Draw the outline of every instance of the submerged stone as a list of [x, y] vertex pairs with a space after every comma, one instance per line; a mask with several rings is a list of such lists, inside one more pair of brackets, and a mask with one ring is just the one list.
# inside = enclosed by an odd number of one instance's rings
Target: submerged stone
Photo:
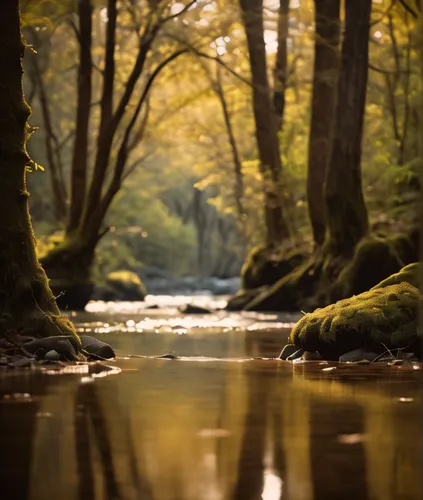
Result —
[[295, 352], [286, 358], [287, 361], [293, 361], [297, 359], [301, 358], [305, 351], [302, 349], [297, 349]]
[[293, 344], [287, 344], [282, 350], [279, 356], [278, 355], [278, 359], [285, 360], [290, 356], [296, 352], [298, 351], [298, 347]]
[[301, 357], [302, 360], [307, 361], [315, 361], [322, 360], [322, 359], [321, 355], [317, 352], [305, 351]]
[[165, 354], [163, 355], [155, 356], [155, 359], [172, 359], [170, 360], [178, 359], [178, 356], [171, 354]]
[[182, 313], [185, 314], [209, 314], [213, 312], [209, 309], [199, 306], [188, 304], [177, 309]]
[[371, 362], [375, 360], [378, 356], [378, 354], [374, 352], [364, 349], [355, 349], [357, 350], [350, 351], [340, 356], [339, 361], [342, 362], [355, 362], [363, 360], [367, 360]]

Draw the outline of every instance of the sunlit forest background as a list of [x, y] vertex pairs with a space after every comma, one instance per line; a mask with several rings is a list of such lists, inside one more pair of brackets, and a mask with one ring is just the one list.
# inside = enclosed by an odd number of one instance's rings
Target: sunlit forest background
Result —
[[[88, 151], [88, 184], [96, 184], [95, 160], [104, 112], [104, 80], [113, 72], [115, 106], [119, 106], [139, 62], [140, 47], [143, 52], [142, 71], [136, 80], [111, 143], [110, 168], [104, 174], [104, 191], [110, 183], [113, 194], [104, 218], [105, 233], [98, 241], [94, 273], [104, 276], [115, 270], [146, 271], [158, 276], [211, 276], [226, 278], [238, 276], [249, 250], [266, 242], [263, 208], [263, 178], [256, 144], [249, 58], [239, 4], [230, 0], [199, 0], [190, 4], [170, 2], [161, 18], [154, 1], [120, 0], [115, 21], [114, 68], [107, 65], [108, 15], [107, 0], [92, 1], [92, 39], [87, 47], [76, 1], [21, 1], [25, 37], [32, 47], [25, 57], [25, 94], [32, 108], [31, 126], [35, 132], [28, 145], [34, 163], [28, 176], [31, 214], [41, 256], [61, 241], [65, 231], [73, 194], [70, 182], [73, 162], [81, 162], [77, 152]], [[373, 231], [407, 231], [413, 226], [419, 186], [419, 138], [418, 87], [420, 83], [417, 46], [413, 37], [414, 16], [398, 2], [373, 1], [369, 51], [370, 59], [362, 153], [363, 191]], [[281, 29], [280, 3], [265, 0], [263, 14], [269, 82], [276, 92], [281, 90], [277, 74], [277, 54], [282, 35], [286, 37], [287, 65], [283, 80], [284, 108], [278, 134], [282, 166], [281, 186], [284, 212], [290, 236], [283, 245], [311, 252], [314, 244], [307, 206], [307, 177], [314, 55], [314, 1], [306, 0], [285, 2], [285, 35]], [[91, 94], [82, 101], [78, 92], [79, 56], [85, 45], [90, 61]], [[84, 123], [83, 112], [88, 110], [88, 144], [76, 146], [78, 123]], [[119, 156], [129, 128], [130, 134], [119, 179], [114, 183]], [[148, 44], [141, 38], [158, 24], [161, 29]]]

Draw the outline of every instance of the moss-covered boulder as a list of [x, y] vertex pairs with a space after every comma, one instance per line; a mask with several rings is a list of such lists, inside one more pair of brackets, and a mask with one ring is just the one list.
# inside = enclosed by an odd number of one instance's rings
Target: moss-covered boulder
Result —
[[406, 281], [375, 287], [369, 291], [353, 297], [339, 301], [334, 304], [305, 315], [296, 325], [291, 334], [289, 342], [306, 351], [318, 351], [325, 359], [337, 359], [344, 353], [361, 348], [366, 348], [377, 351], [396, 348], [406, 348], [418, 352], [417, 314], [419, 295], [418, 289]]
[[298, 267], [304, 259], [304, 255], [301, 251], [293, 250], [286, 252], [279, 248], [255, 247], [249, 254], [242, 268], [241, 272], [242, 288], [248, 290], [259, 288], [263, 286], [267, 286], [272, 285]]
[[381, 238], [374, 235], [369, 235], [358, 244], [351, 259], [340, 272], [331, 289], [328, 297], [331, 302], [359, 294], [368, 290], [384, 279], [399, 271], [404, 265], [394, 246], [390, 240]]
[[231, 311], [240, 311], [246, 309], [249, 303], [253, 301], [257, 297], [266, 290], [269, 288], [267, 287], [262, 287], [258, 288], [249, 290], [245, 290], [241, 289], [237, 293], [230, 297], [224, 310]]
[[371, 233], [359, 243], [350, 257], [346, 256], [333, 256], [325, 248], [321, 248], [317, 253], [271, 286], [262, 291], [246, 304], [244, 308], [248, 310], [263, 311], [310, 311], [318, 307], [323, 307], [339, 300], [359, 294], [368, 290], [390, 276], [400, 271], [403, 266], [403, 262], [391, 240], [387, 238], [383, 239]]
[[388, 239], [392, 245], [404, 265], [410, 264], [419, 260], [419, 249], [418, 238], [419, 232], [415, 230], [411, 230], [409, 234], [404, 233], [400, 233], [392, 235]]
[[397, 273], [390, 276], [384, 280], [374, 287], [374, 289], [383, 288], [388, 286], [405, 282], [419, 289], [419, 276], [421, 264], [417, 263], [413, 263], [408, 265], [403, 268]]
[[107, 301], [143, 301], [147, 293], [142, 281], [136, 273], [129, 271], [116, 271], [109, 274], [104, 285], [100, 287], [94, 295], [95, 298]]
[[316, 284], [320, 275], [320, 267], [315, 267], [315, 263], [312, 259], [301, 265], [270, 287], [264, 288], [251, 300], [245, 305], [244, 309], [250, 311], [277, 311], [294, 312], [303, 310], [308, 299], [313, 296]]

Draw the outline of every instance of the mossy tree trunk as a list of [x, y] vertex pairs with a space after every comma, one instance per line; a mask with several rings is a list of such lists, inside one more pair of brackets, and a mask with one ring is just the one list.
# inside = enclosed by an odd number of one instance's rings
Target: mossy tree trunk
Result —
[[341, 66], [339, 77], [334, 138], [332, 152], [327, 174], [325, 195], [327, 211], [327, 241], [329, 250], [332, 255], [351, 256], [356, 244], [368, 231], [368, 218], [363, 196], [361, 174], [361, 149], [369, 60], [368, 54], [370, 19], [372, 0], [345, 0], [345, 31], [342, 45]]
[[267, 68], [263, 22], [263, 0], [240, 0], [240, 4], [247, 41], [253, 87], [253, 107], [257, 142], [260, 164], [260, 168], [264, 184], [264, 209], [267, 237], [267, 246], [275, 246], [289, 236], [287, 225], [283, 214], [281, 192], [281, 179], [282, 167], [278, 136], [278, 123], [271, 96], [271, 91], [267, 75]]
[[65, 318], [61, 317], [45, 273], [37, 260], [35, 250], [35, 242], [28, 210], [28, 193], [26, 189], [26, 166], [30, 160], [26, 150], [27, 132], [27, 121], [31, 111], [25, 101], [22, 84], [23, 70], [22, 61], [25, 48], [20, 28], [19, 0], [8, 0], [0, 3], [0, 187], [0, 336], [4, 337], [16, 332], [34, 336], [68, 335], [77, 337], [75, 331], [71, 323]]
[[308, 207], [314, 241], [317, 247], [324, 242], [326, 225], [324, 193], [324, 186], [327, 168], [331, 153], [337, 91], [337, 87], [339, 67], [340, 17], [340, 0], [315, 0], [315, 50], [312, 103], [310, 131], [308, 154], [308, 170], [307, 185]]

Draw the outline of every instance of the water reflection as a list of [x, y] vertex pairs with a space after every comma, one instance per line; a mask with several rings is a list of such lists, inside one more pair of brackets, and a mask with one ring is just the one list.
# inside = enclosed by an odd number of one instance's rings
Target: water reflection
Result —
[[[13, 375], [2, 378], [0, 413], [1, 436], [2, 456], [1, 481], [8, 498], [39, 500], [47, 498], [78, 499], [167, 500], [262, 499], [266, 500], [357, 499], [421, 499], [420, 476], [422, 461], [420, 446], [421, 407], [419, 372], [408, 368], [387, 367], [375, 374], [362, 367], [325, 373], [317, 362], [295, 367], [282, 362], [254, 360], [236, 363], [214, 361], [206, 363], [142, 359], [130, 359], [117, 362], [123, 372], [87, 383], [82, 376]], [[30, 398], [3, 398], [16, 392], [32, 394]]]

